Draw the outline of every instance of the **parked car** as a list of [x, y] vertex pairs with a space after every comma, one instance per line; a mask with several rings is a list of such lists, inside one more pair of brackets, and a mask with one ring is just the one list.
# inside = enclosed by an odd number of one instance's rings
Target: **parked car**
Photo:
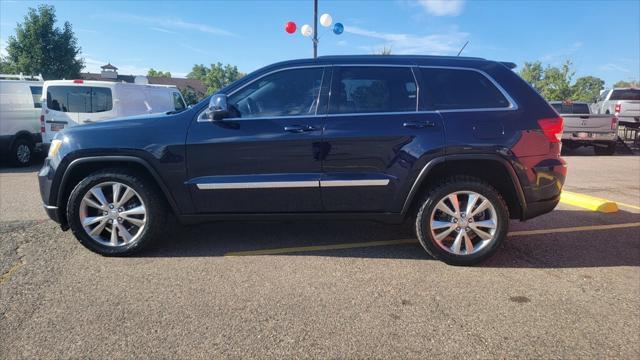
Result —
[[183, 223], [228, 219], [320, 218], [369, 219], [392, 222], [411, 221], [426, 252], [450, 264], [467, 265], [482, 261], [495, 252], [506, 237], [510, 218], [525, 220], [551, 211], [558, 203], [567, 168], [560, 154], [563, 121], [549, 104], [512, 70], [515, 65], [476, 58], [427, 56], [330, 56], [316, 59], [286, 61], [262, 68], [220, 90], [217, 94], [183, 111], [93, 124], [64, 130], [57, 135], [38, 177], [46, 213], [65, 229], [70, 228], [79, 241], [90, 250], [106, 255], [126, 255], [139, 250], [161, 235], [167, 213], [172, 212]]
[[31, 163], [36, 146], [41, 142], [40, 127], [38, 116], [40, 112], [43, 80], [41, 76], [35, 77], [26, 77], [22, 75], [14, 75], [0, 74], [0, 155], [4, 160], [8, 160], [16, 166], [26, 166]]
[[590, 113], [590, 109], [588, 104], [584, 102], [556, 101], [549, 102], [565, 121], [562, 142], [564, 146], [573, 149], [583, 146], [592, 146], [596, 155], [613, 155], [616, 149], [618, 122], [617, 116], [611, 115], [595, 115]]
[[187, 107], [180, 92], [175, 86], [163, 85], [148, 85], [102, 81], [66, 80], [57, 80], [44, 82], [44, 99], [40, 119], [43, 130], [43, 142], [47, 148], [56, 133], [63, 129], [94, 122], [137, 115], [182, 110]]
[[617, 116], [620, 122], [625, 124], [627, 126], [635, 127], [640, 126], [640, 89], [634, 88], [616, 88], [603, 91], [593, 105], [593, 112], [596, 114], [612, 114]]

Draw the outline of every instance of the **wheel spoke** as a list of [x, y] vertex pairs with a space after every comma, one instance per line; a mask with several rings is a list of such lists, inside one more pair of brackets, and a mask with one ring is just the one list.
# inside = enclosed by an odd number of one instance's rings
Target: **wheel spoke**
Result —
[[112, 203], [116, 204], [120, 204], [119, 203], [118, 199], [120, 194], [121, 188], [123, 185], [119, 183], [114, 183], [112, 186], [112, 192], [113, 194], [112, 199]]
[[471, 240], [466, 231], [463, 231], [463, 235], [465, 244], [466, 253], [469, 254], [473, 253], [474, 248]]
[[93, 228], [89, 234], [92, 236], [96, 236], [100, 234], [105, 228], [108, 220], [104, 219], [95, 227]]
[[129, 216], [123, 215], [125, 216], [122, 216], [125, 220], [137, 226], [141, 226], [146, 222], [142, 219], [141, 219]]
[[116, 224], [115, 222], [111, 224], [111, 231], [110, 242], [112, 246], [117, 246], [118, 242], [118, 237]]
[[93, 195], [99, 202], [102, 206], [103, 210], [107, 208], [108, 202], [106, 199], [102, 190], [100, 187], [95, 187], [90, 190], [90, 191]]
[[437, 209], [448, 215], [452, 217], [457, 217], [456, 213], [451, 210], [448, 205], [445, 204], [444, 201], [440, 201], [442, 202], [439, 202], [436, 208]]
[[121, 214], [120, 212], [120, 216], [138, 215], [142, 215], [146, 214], [146, 210], [143, 204], [133, 208], [122, 212]]
[[455, 216], [459, 216], [460, 215], [460, 211], [458, 195], [456, 193], [448, 195], [448, 198], [452, 205], [455, 212]]
[[84, 197], [82, 201], [83, 202], [87, 205], [97, 209], [104, 210], [108, 209], [104, 206], [99, 204], [92, 200], [88, 197]]
[[472, 217], [478, 214], [487, 209], [491, 205], [489, 201], [485, 199], [485, 200], [482, 201], [475, 210], [473, 210], [471, 214], [468, 214], [468, 217]]
[[431, 228], [435, 230], [438, 229], [448, 228], [454, 226], [455, 226], [455, 224], [450, 222], [436, 221], [432, 221], [431, 226]]
[[122, 224], [118, 223], [117, 222], [117, 227], [119, 234], [123, 238], [125, 243], [131, 242], [132, 236], [129, 232]]
[[471, 224], [470, 227], [471, 230], [478, 235], [481, 239], [486, 240], [490, 240], [493, 236], [490, 234], [482, 230], [477, 227], [477, 224]]
[[105, 216], [98, 216], [94, 217], [86, 217], [82, 222], [84, 226], [88, 226], [107, 219], [107, 217]]
[[473, 209], [474, 208], [479, 197], [479, 195], [477, 194], [470, 194], [468, 197], [467, 207], [466, 208], [465, 212], [467, 215], [472, 213]]
[[449, 229], [443, 231], [435, 236], [435, 240], [437, 241], [441, 241], [447, 237], [455, 228], [454, 227], [450, 227]]
[[463, 236], [464, 230], [460, 230], [457, 234], [457, 235], [450, 249], [454, 254], [459, 254], [460, 252], [461, 245]]
[[478, 221], [473, 223], [472, 225], [476, 227], [480, 227], [485, 228], [494, 229], [497, 227], [496, 223], [492, 220], [484, 220], [482, 221]]
[[115, 206], [118, 207], [120, 207], [124, 205], [135, 195], [134, 191], [130, 188], [125, 186], [126, 189], [125, 190], [122, 196]]

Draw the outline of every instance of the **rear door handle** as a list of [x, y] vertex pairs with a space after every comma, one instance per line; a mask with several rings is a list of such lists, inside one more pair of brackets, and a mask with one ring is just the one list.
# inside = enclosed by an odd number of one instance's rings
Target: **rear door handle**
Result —
[[435, 122], [433, 121], [412, 121], [403, 123], [403, 127], [418, 129], [431, 127], [435, 127]]
[[314, 127], [309, 125], [291, 125], [289, 126], [285, 126], [283, 131], [295, 133], [300, 133], [318, 130]]

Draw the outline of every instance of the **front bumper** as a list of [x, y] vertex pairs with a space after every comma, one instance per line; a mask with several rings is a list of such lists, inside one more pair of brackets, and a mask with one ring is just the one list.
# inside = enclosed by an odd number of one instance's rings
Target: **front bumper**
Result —
[[51, 195], [51, 190], [55, 172], [51, 165], [50, 159], [46, 158], [42, 167], [38, 173], [38, 179], [41, 197], [43, 202], [43, 208], [50, 219], [62, 225], [63, 220], [56, 199], [53, 199]]

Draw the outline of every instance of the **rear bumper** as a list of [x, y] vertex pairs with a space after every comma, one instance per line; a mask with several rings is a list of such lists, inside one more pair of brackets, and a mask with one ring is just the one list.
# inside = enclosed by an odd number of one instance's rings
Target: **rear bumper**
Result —
[[528, 203], [526, 208], [523, 212], [522, 219], [520, 220], [527, 220], [547, 213], [552, 211], [556, 207], [560, 200], [560, 195], [552, 199], [530, 203]]
[[591, 132], [587, 130], [583, 131], [577, 130], [575, 131], [566, 129], [562, 137], [562, 141], [588, 142], [612, 142], [616, 141], [617, 137], [617, 133], [615, 131], [601, 132]]

